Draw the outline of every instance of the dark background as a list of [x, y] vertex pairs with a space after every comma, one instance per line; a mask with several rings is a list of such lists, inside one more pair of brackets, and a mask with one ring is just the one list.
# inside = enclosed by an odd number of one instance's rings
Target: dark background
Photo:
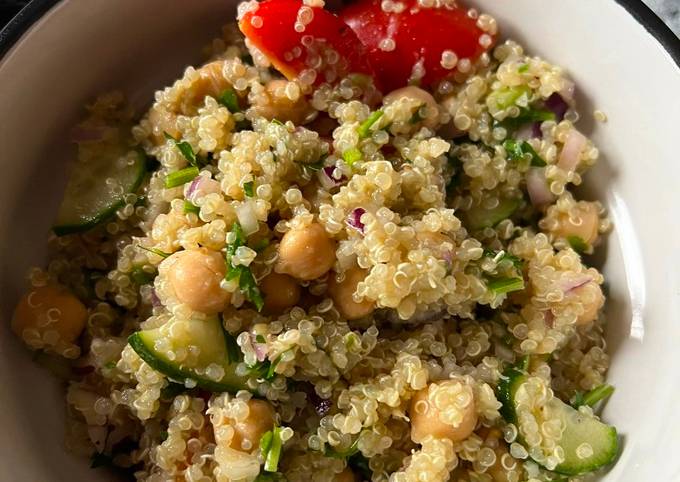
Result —
[[[680, 37], [680, 0], [644, 0], [644, 2], [654, 10], [674, 31]], [[0, 29], [25, 5], [29, 0], [0, 0]]]

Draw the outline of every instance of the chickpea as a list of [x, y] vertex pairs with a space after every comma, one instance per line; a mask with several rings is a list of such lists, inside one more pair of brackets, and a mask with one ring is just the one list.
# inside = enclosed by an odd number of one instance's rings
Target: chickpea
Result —
[[307, 226], [292, 229], [285, 233], [279, 245], [279, 256], [276, 266], [276, 272], [288, 274], [300, 280], [310, 280], [315, 279], [327, 273], [335, 263], [335, 242], [328, 235], [322, 226], [316, 222]]
[[193, 310], [208, 314], [213, 314], [224, 310], [231, 297], [230, 293], [222, 288], [220, 283], [224, 277], [226, 269], [225, 261], [220, 253], [203, 248], [195, 250], [178, 251], [162, 263], [168, 263], [168, 278], [173, 291], [177, 299], [188, 306]]
[[431, 94], [420, 88], [413, 86], [408, 86], [390, 92], [383, 100], [383, 105], [388, 105], [397, 101], [406, 103], [408, 106], [412, 106], [414, 115], [418, 111], [423, 118], [422, 121], [426, 127], [433, 128], [437, 123], [439, 115], [439, 111], [437, 103]]
[[350, 320], [361, 318], [368, 315], [374, 311], [374, 302], [370, 300], [355, 301], [353, 296], [356, 291], [358, 283], [364, 280], [367, 274], [365, 270], [358, 268], [352, 268], [344, 272], [345, 278], [340, 282], [337, 281], [335, 276], [331, 276], [328, 287], [329, 293], [334, 302], [335, 306], [339, 312], [345, 319]]
[[561, 238], [577, 237], [582, 239], [587, 245], [591, 246], [598, 240], [599, 219], [598, 210], [595, 203], [585, 202], [582, 201], [576, 204], [572, 212], [571, 216], [566, 213], [560, 213], [557, 217], [557, 226], [553, 231], [554, 236]]
[[279, 313], [298, 304], [301, 294], [301, 290], [297, 281], [289, 275], [272, 272], [260, 281], [259, 287], [264, 296], [265, 308], [270, 313]]
[[576, 321], [576, 325], [585, 325], [597, 319], [599, 311], [602, 307], [604, 305], [605, 299], [600, 286], [596, 282], [592, 281], [575, 289], [569, 294], [579, 297], [583, 297], [584, 300], [581, 304], [583, 311], [578, 317]]
[[356, 478], [354, 474], [350, 468], [346, 468], [341, 472], [339, 473], [334, 476], [332, 482], [356, 482]]
[[249, 410], [246, 419], [233, 423], [234, 433], [230, 443], [230, 447], [236, 450], [244, 450], [250, 452], [258, 448], [262, 435], [273, 428], [274, 424], [274, 409], [269, 403], [263, 400], [255, 399], [250, 399], [247, 403]]
[[[473, 432], [478, 420], [472, 387], [458, 380], [450, 380], [442, 382], [433, 383], [428, 387], [416, 393], [411, 402], [409, 413], [411, 421], [411, 439], [417, 443], [421, 443], [426, 437], [431, 436], [438, 438], [447, 438], [454, 442], [464, 440]], [[455, 423], [444, 420], [443, 415], [458, 415]]]
[[181, 137], [181, 133], [176, 124], [177, 116], [176, 114], [168, 111], [160, 106], [156, 105], [150, 109], [148, 115], [148, 120], [153, 129], [151, 137], [156, 145], [161, 145], [166, 142], [165, 133], [166, 133], [175, 138]]
[[253, 100], [254, 109], [257, 114], [270, 120], [277, 119], [283, 122], [290, 120], [296, 125], [300, 125], [309, 119], [310, 115], [313, 111], [300, 89], [299, 85], [295, 82], [291, 82], [281, 79], [276, 79], [268, 82], [263, 92], [258, 95]]
[[[42, 287], [34, 288], [23, 296], [15, 309], [11, 325], [14, 332], [32, 348], [56, 348], [58, 352], [75, 343], [85, 327], [88, 315], [86, 307], [68, 290], [60, 286], [48, 285]], [[39, 336], [40, 341], [38, 344], [35, 335]], [[56, 333], [57, 338], [53, 339], [52, 333]]]

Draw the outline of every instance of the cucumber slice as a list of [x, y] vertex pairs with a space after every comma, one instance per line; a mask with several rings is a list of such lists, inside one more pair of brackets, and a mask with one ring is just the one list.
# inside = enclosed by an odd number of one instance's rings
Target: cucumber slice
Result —
[[467, 211], [464, 216], [467, 227], [474, 231], [489, 227], [493, 227], [503, 220], [509, 218], [520, 206], [520, 199], [506, 199], [499, 199], [499, 203], [495, 208], [488, 209], [481, 206], [476, 206]]
[[[564, 461], [549, 469], [562, 475], [579, 475], [592, 472], [611, 463], [616, 458], [619, 449], [617, 432], [615, 428], [577, 410], [555, 397], [537, 411], [533, 409], [532, 414], [539, 423], [552, 420], [559, 420], [563, 429], [557, 444], [564, 450]], [[530, 377], [519, 369], [512, 367], [504, 373], [505, 378], [498, 386], [498, 399], [502, 404], [501, 413], [507, 422], [517, 425], [518, 431], [518, 441], [524, 445], [531, 455], [533, 449], [540, 449], [540, 447], [529, 447], [521, 435], [524, 430], [522, 418], [518, 410], [527, 410], [518, 403], [517, 394], [523, 385], [529, 381]], [[533, 457], [536, 462], [542, 462]]]
[[[171, 320], [159, 328], [136, 332], [127, 339], [129, 343], [139, 356], [155, 370], [180, 383], [184, 383], [187, 379], [192, 380], [201, 388], [214, 392], [235, 392], [246, 388], [246, 379], [235, 374], [238, 362], [230, 362], [230, 347], [220, 321], [215, 318], [205, 320]], [[218, 379], [209, 378], [206, 373], [209, 367], [213, 369], [220, 367], [224, 370], [224, 375]], [[172, 360], [177, 355], [185, 357], [183, 361]]]
[[112, 146], [91, 162], [79, 162], [74, 168], [66, 188], [66, 190], [53, 231], [59, 236], [88, 230], [112, 217], [125, 203], [124, 196], [137, 190], [141, 184], [147, 172], [147, 159], [142, 151], [125, 151], [119, 147]]

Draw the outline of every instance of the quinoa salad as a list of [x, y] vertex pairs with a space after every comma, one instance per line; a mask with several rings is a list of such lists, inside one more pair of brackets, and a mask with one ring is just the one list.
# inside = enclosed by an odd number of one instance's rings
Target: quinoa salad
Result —
[[614, 462], [621, 448], [617, 431], [597, 414], [614, 389], [605, 379], [609, 363], [605, 339], [603, 275], [588, 263], [611, 224], [600, 201], [579, 199], [573, 191], [598, 158], [598, 148], [579, 130], [573, 83], [563, 68], [531, 55], [503, 33], [493, 16], [446, 0], [356, 0], [332, 12], [319, 0], [253, 0], [239, 5], [237, 17], [171, 85], [161, 86], [146, 109], [135, 113], [121, 92], [104, 93], [86, 107], [84, 118], [69, 134], [78, 151], [61, 208], [48, 238], [48, 262], [29, 271], [29, 286], [14, 311], [12, 329], [44, 367], [63, 380], [66, 388], [66, 449], [89, 459], [94, 471], [113, 470], [132, 480], [152, 482], [416, 482], [578, 482], [595, 479]]

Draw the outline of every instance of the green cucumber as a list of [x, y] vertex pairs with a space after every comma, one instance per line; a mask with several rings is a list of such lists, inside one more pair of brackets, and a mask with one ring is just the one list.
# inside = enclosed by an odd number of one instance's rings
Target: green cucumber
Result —
[[124, 195], [137, 191], [144, 179], [147, 172], [147, 159], [142, 151], [125, 151], [118, 147], [111, 147], [94, 160], [87, 162], [80, 162], [75, 165], [67, 186], [64, 198], [61, 205], [53, 231], [59, 236], [89, 230], [114, 216], [116, 211], [125, 205]]
[[[246, 388], [246, 379], [236, 374], [237, 363], [230, 354], [230, 346], [220, 321], [216, 317], [205, 320], [171, 320], [159, 328], [135, 332], [128, 338], [128, 342], [138, 355], [155, 370], [180, 383], [184, 383], [187, 379], [195, 382], [197, 386], [212, 392], [235, 392]], [[190, 363], [173, 361], [166, 355], [181, 349], [190, 350], [198, 350], [198, 355], [193, 356]], [[223, 368], [224, 376], [218, 380], [208, 378], [205, 373], [207, 367], [214, 364]]]
[[[593, 416], [585, 414], [554, 397], [546, 405], [541, 408], [539, 416], [545, 421], [557, 418], [561, 421], [564, 428], [558, 443], [564, 451], [565, 459], [551, 470], [562, 475], [579, 475], [592, 472], [613, 462], [617, 455], [619, 448], [617, 432], [615, 428], [604, 423]], [[515, 367], [510, 367], [504, 374], [504, 378], [498, 386], [498, 400], [502, 403], [501, 414], [507, 422], [515, 424], [518, 429], [518, 436], [517, 441], [529, 449], [521, 434], [523, 430], [521, 418], [517, 414], [518, 404], [516, 398], [517, 393], [521, 386], [529, 380], [530, 376], [523, 371]], [[578, 448], [587, 443], [590, 447], [591, 454], [578, 456]]]
[[490, 209], [478, 205], [471, 208], [464, 215], [464, 219], [468, 228], [474, 231], [489, 227], [493, 227], [503, 220], [508, 218], [520, 207], [520, 200], [503, 198], [499, 200], [499, 204], [495, 207]]

